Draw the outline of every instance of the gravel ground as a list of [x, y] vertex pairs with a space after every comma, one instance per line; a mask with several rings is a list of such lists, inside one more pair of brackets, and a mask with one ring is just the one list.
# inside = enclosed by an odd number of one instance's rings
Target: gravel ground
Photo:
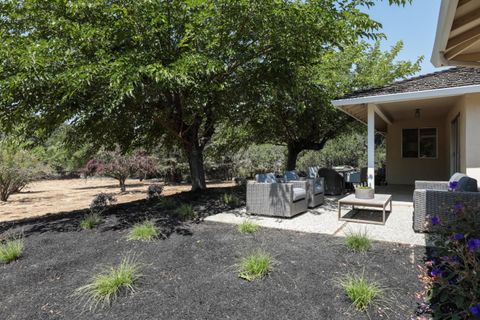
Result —
[[[378, 307], [369, 310], [372, 319], [410, 319], [414, 314], [416, 306], [414, 295], [420, 288], [416, 267], [425, 253], [425, 248], [375, 242], [368, 254], [356, 254], [346, 249], [343, 238], [263, 228], [254, 235], [240, 234], [233, 225], [202, 222], [183, 224], [168, 216], [160, 210], [150, 210], [146, 202], [120, 205], [109, 211], [104, 223], [95, 230], [79, 231], [78, 224], [82, 211], [19, 223], [0, 225], [0, 233], [7, 234], [20, 230], [24, 231], [26, 249], [23, 257], [17, 261], [0, 267], [0, 319], [368, 319], [367, 315], [353, 309], [337, 283], [341, 276], [349, 272], [364, 273], [367, 278], [380, 282], [386, 291], [381, 307], [386, 313], [380, 312]], [[135, 254], [142, 265], [143, 277], [134, 293], [123, 294], [108, 308], [89, 312], [73, 293], [104, 267], [118, 264], [125, 254]], [[237, 263], [241, 257], [255, 249], [263, 249], [275, 257], [274, 271], [265, 279], [249, 282], [238, 278]], [[127, 241], [126, 236], [132, 223], [146, 217], [154, 219], [165, 234], [164, 238], [149, 243]]]

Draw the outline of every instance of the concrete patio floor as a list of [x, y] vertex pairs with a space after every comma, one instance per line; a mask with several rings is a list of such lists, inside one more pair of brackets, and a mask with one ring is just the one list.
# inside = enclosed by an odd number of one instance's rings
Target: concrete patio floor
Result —
[[[326, 197], [324, 204], [307, 212], [292, 218], [282, 218], [248, 215], [245, 208], [237, 210], [225, 212], [211, 216], [204, 220], [208, 221], [236, 224], [240, 224], [247, 218], [252, 220], [262, 227], [282, 229], [302, 232], [328, 234], [335, 236], [345, 236], [348, 232], [365, 231], [368, 233], [369, 237], [375, 240], [405, 244], [427, 246], [427, 237], [423, 234], [415, 233], [412, 228], [412, 223], [413, 205], [411, 199], [413, 192], [412, 186], [390, 186], [388, 187], [380, 187], [375, 191], [378, 193], [388, 193], [393, 195], [393, 207], [392, 212], [388, 214], [385, 225], [378, 225], [363, 223], [338, 221], [338, 213], [337, 200], [342, 197]], [[347, 215], [354, 218], [381, 221], [381, 212], [372, 210], [362, 210], [354, 213], [349, 205], [342, 208], [342, 215]]]

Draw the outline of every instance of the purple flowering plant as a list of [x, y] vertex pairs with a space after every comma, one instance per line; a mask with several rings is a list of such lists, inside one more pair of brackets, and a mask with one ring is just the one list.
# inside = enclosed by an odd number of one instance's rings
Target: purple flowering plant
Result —
[[447, 210], [430, 215], [428, 221], [430, 228], [434, 233], [435, 248], [429, 251], [429, 255], [423, 268], [425, 275], [420, 277], [427, 288], [426, 298], [434, 319], [480, 319], [480, 209], [477, 205], [473, 206], [458, 201], [451, 204]]
[[448, 187], [450, 191], [456, 191], [458, 187], [458, 181], [452, 181], [448, 183], [450, 184], [449, 185]]

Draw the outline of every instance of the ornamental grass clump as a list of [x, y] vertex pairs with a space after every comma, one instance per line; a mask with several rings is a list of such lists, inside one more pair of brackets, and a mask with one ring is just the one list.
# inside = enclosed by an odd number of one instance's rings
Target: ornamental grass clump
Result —
[[260, 250], [255, 252], [248, 255], [241, 260], [240, 265], [239, 277], [248, 281], [251, 281], [265, 277], [268, 273], [272, 271], [273, 265], [273, 258], [267, 253]]
[[0, 244], [0, 262], [5, 263], [9, 263], [18, 259], [22, 256], [24, 249], [24, 242], [23, 238], [17, 238], [19, 239], [14, 239], [6, 240], [5, 242], [1, 243]]
[[[429, 250], [429, 256], [424, 265], [419, 268], [423, 271], [421, 278], [424, 283], [425, 290], [420, 293], [427, 303], [434, 318], [449, 319], [476, 319], [480, 317], [480, 210], [477, 205], [471, 205], [457, 201], [447, 208], [428, 217], [429, 228], [436, 233], [435, 249]], [[456, 191], [456, 186], [451, 185], [452, 192]]]
[[240, 224], [238, 226], [238, 231], [242, 233], [254, 233], [259, 230], [260, 226], [257, 224], [249, 220], [245, 220]]
[[182, 204], [180, 207], [175, 210], [175, 213], [180, 220], [184, 221], [194, 219], [196, 216], [196, 214], [192, 206], [188, 204]]
[[155, 225], [152, 221], [146, 221], [141, 223], [135, 224], [128, 234], [128, 240], [151, 241], [158, 237], [160, 233]]
[[91, 229], [93, 228], [102, 222], [102, 220], [100, 216], [98, 214], [94, 213], [90, 213], [90, 214], [85, 215], [83, 219], [80, 222], [80, 227], [83, 229]]
[[228, 206], [235, 207], [240, 205], [240, 200], [235, 194], [231, 193], [225, 193], [223, 196], [223, 202]]
[[358, 310], [363, 311], [367, 311], [369, 306], [370, 306], [380, 299], [382, 294], [383, 290], [378, 283], [374, 282], [370, 282], [366, 280], [363, 273], [361, 275], [351, 274], [347, 275], [345, 278], [340, 280], [340, 284], [347, 296], [351, 301], [353, 306]]
[[164, 197], [161, 197], [159, 203], [162, 208], [168, 210], [172, 210], [178, 207], [178, 205], [177, 201], [176, 201], [170, 197]]
[[85, 300], [86, 304], [90, 309], [94, 309], [99, 306], [106, 307], [110, 305], [119, 295], [123, 291], [126, 293], [135, 291], [135, 284], [142, 276], [140, 273], [140, 265], [134, 257], [125, 256], [117, 267], [111, 267], [92, 277], [89, 283], [86, 285], [77, 289], [75, 293]]
[[365, 252], [369, 250], [371, 248], [372, 242], [366, 230], [362, 231], [352, 231], [347, 233], [345, 238], [347, 247], [356, 252]]

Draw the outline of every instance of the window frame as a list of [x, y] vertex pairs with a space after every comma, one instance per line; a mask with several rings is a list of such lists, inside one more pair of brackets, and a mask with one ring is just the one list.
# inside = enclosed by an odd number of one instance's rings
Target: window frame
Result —
[[[401, 133], [401, 155], [402, 159], [411, 159], [430, 160], [434, 160], [438, 159], [438, 128], [436, 127], [418, 127], [416, 128], [402, 128]], [[421, 152], [420, 151], [421, 142], [420, 144], [421, 137], [420, 132], [423, 129], [434, 129], [435, 131], [435, 157], [420, 157]], [[404, 142], [404, 131], [406, 130], [416, 130], [417, 132], [417, 156], [415, 157], [405, 157], [404, 154], [403, 150]]]

